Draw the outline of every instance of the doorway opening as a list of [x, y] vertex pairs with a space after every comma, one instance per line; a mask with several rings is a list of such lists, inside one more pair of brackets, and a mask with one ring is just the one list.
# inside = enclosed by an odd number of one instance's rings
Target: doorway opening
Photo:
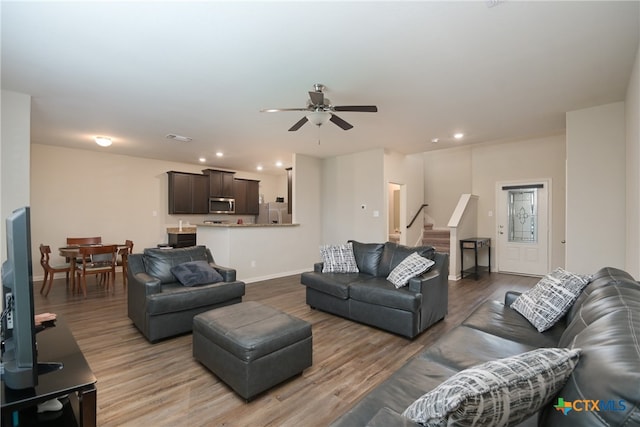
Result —
[[387, 230], [388, 241], [406, 245], [406, 233], [402, 232], [406, 229], [406, 216], [404, 213], [404, 185], [393, 183], [388, 183], [388, 225]]

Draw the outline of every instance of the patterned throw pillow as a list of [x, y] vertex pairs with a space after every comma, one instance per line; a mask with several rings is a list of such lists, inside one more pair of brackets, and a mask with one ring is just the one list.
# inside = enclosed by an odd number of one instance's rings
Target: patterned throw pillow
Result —
[[557, 268], [551, 273], [542, 278], [533, 288], [523, 293], [512, 303], [511, 308], [517, 311], [525, 317], [539, 332], [543, 332], [553, 326], [571, 307], [590, 280], [590, 276], [583, 276], [568, 272], [561, 268]]
[[404, 411], [403, 416], [428, 427], [443, 427], [453, 424], [457, 426], [510, 426], [522, 422], [548, 403], [560, 390], [573, 371], [579, 359], [581, 349], [549, 348], [542, 348], [508, 358], [487, 362], [460, 372], [443, 382], [435, 389], [416, 400]]
[[320, 247], [320, 251], [323, 264], [323, 268], [322, 272], [347, 273], [355, 273], [359, 272], [356, 262], [353, 250], [353, 247], [351, 243], [340, 245], [324, 245]]
[[423, 257], [414, 252], [409, 255], [394, 268], [388, 276], [387, 279], [397, 288], [405, 286], [408, 284], [409, 279], [421, 274], [426, 271], [436, 263], [434, 261]]

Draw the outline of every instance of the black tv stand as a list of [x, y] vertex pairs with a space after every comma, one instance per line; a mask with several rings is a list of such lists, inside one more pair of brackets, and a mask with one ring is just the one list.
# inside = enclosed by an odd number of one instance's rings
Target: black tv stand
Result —
[[[38, 357], [42, 360], [55, 360], [60, 362], [38, 363], [38, 386], [21, 390], [10, 389], [1, 381], [2, 393], [1, 402], [3, 426], [35, 426], [40, 424], [39, 418], [47, 417], [51, 418], [59, 414], [50, 412], [37, 415], [37, 404], [56, 398], [63, 402], [64, 407], [59, 416], [61, 424], [66, 427], [75, 425], [85, 427], [96, 427], [97, 399], [96, 379], [63, 318], [57, 318], [56, 327], [46, 328], [37, 335], [38, 349]], [[49, 423], [46, 425], [57, 425]]]
[[59, 362], [40, 362], [37, 364], [37, 368], [38, 376], [42, 375], [59, 370], [63, 369], [64, 365], [63, 363]]

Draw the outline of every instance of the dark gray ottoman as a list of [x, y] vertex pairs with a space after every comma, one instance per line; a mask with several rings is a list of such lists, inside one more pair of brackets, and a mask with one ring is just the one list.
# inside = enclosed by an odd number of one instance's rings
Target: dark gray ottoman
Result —
[[249, 301], [211, 310], [195, 316], [193, 322], [193, 357], [211, 370], [214, 374], [241, 396], [247, 400], [283, 381], [302, 372], [306, 368], [312, 365], [312, 338], [311, 325], [307, 322], [273, 308], [253, 301]]

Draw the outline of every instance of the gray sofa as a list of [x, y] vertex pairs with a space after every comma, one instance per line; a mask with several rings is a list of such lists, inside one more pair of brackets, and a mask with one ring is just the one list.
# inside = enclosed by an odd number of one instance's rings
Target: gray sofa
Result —
[[[498, 301], [486, 301], [458, 326], [409, 361], [389, 378], [369, 393], [331, 425], [336, 426], [418, 426], [414, 422], [400, 415], [412, 402], [461, 370], [487, 361], [511, 356], [542, 347], [582, 348], [582, 353], [577, 365], [559, 393], [539, 411], [518, 425], [527, 427], [542, 426], [556, 427], [595, 426], [640, 426], [640, 284], [624, 271], [613, 268], [603, 268], [596, 273], [565, 316], [549, 330], [539, 333], [523, 316], [509, 307], [518, 294], [507, 293], [504, 304]], [[566, 414], [554, 408], [561, 396], [566, 403], [581, 400], [600, 400], [597, 411], [592, 404], [581, 402]]]
[[[192, 331], [193, 317], [211, 309], [241, 302], [245, 289], [245, 283], [236, 280], [236, 270], [216, 265], [209, 250], [204, 245], [185, 248], [171, 249], [148, 248], [141, 254], [131, 254], [128, 258], [128, 315], [135, 325], [150, 342]], [[171, 268], [189, 261], [207, 261], [222, 277], [223, 281], [192, 287], [183, 286], [171, 272]]]
[[[301, 275], [301, 283], [306, 286], [306, 303], [313, 308], [318, 309], [411, 338], [416, 336], [446, 315], [448, 304], [448, 284], [449, 262], [448, 254], [436, 252], [431, 246], [409, 247], [390, 242], [384, 243], [363, 243], [351, 241], [359, 273], [323, 273], [323, 263], [315, 263], [313, 272], [306, 272]], [[398, 289], [386, 279], [390, 272], [413, 251], [436, 262], [426, 273], [409, 280], [409, 285]]]

